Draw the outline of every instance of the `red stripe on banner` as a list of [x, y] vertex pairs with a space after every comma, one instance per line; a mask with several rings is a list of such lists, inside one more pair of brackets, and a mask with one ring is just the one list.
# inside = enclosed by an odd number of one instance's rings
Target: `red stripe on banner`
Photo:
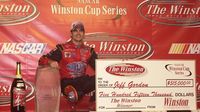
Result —
[[188, 53], [189, 44], [184, 44], [185, 46], [183, 52], [183, 54], [188, 54], [187, 51]]

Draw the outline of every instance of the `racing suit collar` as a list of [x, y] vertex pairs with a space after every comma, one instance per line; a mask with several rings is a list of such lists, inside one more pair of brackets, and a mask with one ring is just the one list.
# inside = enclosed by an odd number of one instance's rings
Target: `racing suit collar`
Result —
[[76, 48], [80, 48], [84, 46], [84, 43], [83, 43], [79, 45], [76, 45], [75, 42], [74, 44], [72, 40], [68, 40], [70, 41], [68, 43], [72, 45]]

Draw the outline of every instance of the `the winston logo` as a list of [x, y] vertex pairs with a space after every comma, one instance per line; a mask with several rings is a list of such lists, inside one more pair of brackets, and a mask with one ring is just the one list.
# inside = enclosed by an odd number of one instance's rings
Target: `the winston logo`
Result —
[[172, 73], [176, 75], [183, 76], [191, 76], [192, 74], [191, 70], [190, 72], [190, 67], [185, 66], [187, 65], [181, 64], [168, 64], [166, 65], [165, 66], [166, 70], [167, 70]]
[[153, 53], [152, 46], [146, 41], [144, 39], [128, 35], [118, 34], [99, 33], [90, 33], [92, 34], [87, 34], [85, 40], [85, 44], [90, 46], [91, 47], [95, 48], [95, 49], [98, 54], [99, 58], [105, 58], [130, 59], [148, 59]]
[[198, 0], [145, 0], [145, 1], [139, 4], [138, 7], [138, 11], [141, 16], [150, 21], [153, 22], [161, 24], [170, 25], [188, 26], [191, 25], [200, 25], [199, 21], [200, 15], [200, 1]]
[[28, 0], [10, 0], [8, 1], [0, 1], [0, 26], [13, 25], [21, 24], [26, 23], [35, 19], [39, 14], [39, 12], [38, 12], [36, 7], [33, 3]]
[[107, 72], [114, 75], [121, 76], [132, 76], [142, 74], [145, 72], [145, 68], [141, 66], [136, 64], [126, 63], [120, 63], [122, 64], [117, 64], [108, 66], [106, 69]]
[[200, 43], [173, 43], [169, 51], [169, 54], [200, 54]]

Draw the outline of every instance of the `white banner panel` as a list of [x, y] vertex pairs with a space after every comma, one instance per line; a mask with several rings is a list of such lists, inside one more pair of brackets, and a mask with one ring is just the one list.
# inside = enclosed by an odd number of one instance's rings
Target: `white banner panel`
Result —
[[142, 110], [196, 110], [196, 98], [195, 81], [195, 61], [191, 60], [124, 60], [126, 61], [120, 60], [110, 60], [98, 59], [96, 62], [96, 94], [97, 102], [96, 111], [119, 111]]

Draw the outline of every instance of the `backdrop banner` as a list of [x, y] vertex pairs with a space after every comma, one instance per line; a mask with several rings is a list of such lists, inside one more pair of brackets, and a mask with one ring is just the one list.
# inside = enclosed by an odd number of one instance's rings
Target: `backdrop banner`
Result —
[[[81, 21], [84, 23], [86, 34], [84, 42], [87, 45], [94, 48], [100, 59], [134, 59], [138, 60], [159, 59], [159, 60], [168, 59], [195, 60], [197, 100], [197, 107], [200, 108], [199, 98], [200, 94], [200, 44], [199, 36], [200, 34], [200, 0], [122, 0], [46, 0], [0, 0], [0, 60], [0, 111], [8, 111], [10, 107], [10, 92], [11, 84], [15, 75], [15, 67], [16, 61], [20, 61], [22, 64], [22, 71], [23, 77], [27, 84], [27, 101], [26, 108], [28, 112], [35, 111], [34, 100], [35, 81], [36, 69], [38, 66], [38, 61], [40, 57], [55, 48], [56, 44], [63, 43], [70, 39], [71, 32], [70, 31], [71, 23], [75, 21]], [[95, 93], [93, 92], [84, 97], [76, 106], [77, 109], [87, 110], [90, 106], [88, 97]], [[61, 94], [60, 110], [68, 110], [72, 107]], [[94, 71], [88, 69], [89, 74], [94, 73]]]

